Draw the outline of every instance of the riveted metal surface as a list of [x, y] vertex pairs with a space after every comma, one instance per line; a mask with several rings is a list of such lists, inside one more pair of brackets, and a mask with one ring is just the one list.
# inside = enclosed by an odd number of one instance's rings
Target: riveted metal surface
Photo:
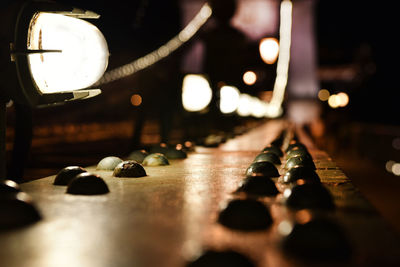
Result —
[[[22, 266], [44, 267], [51, 266], [98, 267], [107, 266], [163, 266], [170, 267], [183, 266], [187, 260], [199, 254], [203, 248], [230, 248], [247, 255], [260, 266], [313, 266], [289, 258], [281, 252], [280, 245], [282, 238], [277, 230], [280, 222], [285, 219], [292, 219], [295, 215], [281, 203], [282, 193], [275, 197], [259, 198], [269, 209], [274, 220], [272, 226], [267, 231], [245, 232], [233, 231], [218, 224], [216, 220], [220, 210], [226, 202], [238, 196], [233, 194], [245, 176], [245, 171], [259, 152], [278, 135], [287, 124], [283, 121], [271, 121], [216, 148], [198, 148], [185, 159], [171, 160], [168, 166], [144, 167], [148, 176], [139, 178], [117, 178], [112, 176], [112, 171], [99, 171], [92, 167], [85, 168], [101, 176], [109, 187], [111, 193], [94, 196], [66, 195], [66, 187], [53, 185], [55, 175], [20, 185], [22, 190], [31, 195], [43, 219], [35, 224], [19, 229], [0, 232], [0, 266]], [[397, 238], [382, 219], [357, 191], [346, 176], [324, 152], [312, 147], [310, 151], [314, 159], [320, 179], [333, 195], [337, 209], [329, 215], [343, 225], [354, 249], [354, 257], [345, 266], [384, 266], [400, 262], [400, 246]]]

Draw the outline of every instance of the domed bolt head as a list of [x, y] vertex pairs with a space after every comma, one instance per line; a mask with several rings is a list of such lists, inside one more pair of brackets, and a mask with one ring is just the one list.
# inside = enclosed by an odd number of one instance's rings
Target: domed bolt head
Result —
[[266, 177], [248, 177], [243, 180], [240, 185], [236, 192], [241, 192], [245, 193], [249, 195], [260, 196], [274, 196], [278, 194], [279, 192], [277, 189], [275, 184], [270, 178]]
[[297, 166], [301, 166], [306, 167], [311, 169], [316, 170], [316, 167], [312, 159], [312, 158], [305, 156], [297, 156], [287, 159], [287, 160], [285, 164], [285, 168], [286, 170], [290, 170], [292, 168]]
[[168, 159], [182, 159], [187, 158], [187, 153], [182, 149], [178, 149], [174, 147], [169, 147], [165, 153], [165, 157]]
[[313, 169], [301, 166], [295, 166], [287, 171], [280, 179], [279, 181], [283, 183], [284, 184], [295, 184], [300, 180], [302, 180], [302, 183], [320, 183], [320, 178], [317, 173]]
[[147, 175], [145, 170], [141, 164], [133, 160], [127, 160], [129, 161], [124, 161], [117, 165], [114, 170], [113, 175], [113, 176], [118, 177], [126, 177], [126, 178], [130, 177], [134, 178], [146, 176]]
[[108, 186], [100, 176], [88, 172], [84, 172], [80, 174], [79, 174], [72, 179], [68, 185], [67, 189], [67, 193], [71, 194], [84, 195], [92, 195], [105, 194], [109, 192]]
[[270, 162], [276, 165], [280, 165], [281, 163], [280, 159], [275, 153], [269, 152], [263, 152], [259, 154], [258, 154], [255, 158], [253, 162], [258, 162], [265, 161]]
[[296, 148], [299, 148], [307, 151], [307, 147], [302, 143], [297, 141], [292, 141], [286, 149], [285, 152], [287, 153], [292, 150]]
[[219, 251], [207, 250], [200, 256], [196, 259], [186, 265], [186, 267], [255, 267], [251, 260], [245, 256], [237, 252], [229, 250], [225, 251]]
[[114, 170], [114, 169], [117, 165], [123, 161], [121, 158], [114, 156], [109, 156], [104, 158], [98, 163], [98, 164], [96, 169], [99, 170]]
[[300, 156], [304, 156], [307, 157], [312, 158], [311, 154], [308, 151], [301, 148], [295, 148], [287, 152], [286, 157], [288, 159], [292, 157]]
[[7, 193], [15, 193], [21, 191], [19, 185], [15, 182], [12, 180], [2, 179], [4, 180], [0, 180], [0, 194]]
[[146, 166], [160, 166], [169, 165], [169, 162], [167, 158], [163, 154], [159, 153], [153, 153], [146, 156], [146, 157], [143, 161], [143, 165]]
[[218, 222], [224, 226], [235, 230], [244, 231], [253, 231], [264, 230], [268, 228], [272, 223], [272, 218], [266, 206], [261, 202], [254, 199], [235, 199], [230, 201], [226, 207], [221, 211], [218, 218]]
[[23, 192], [9, 192], [0, 194], [0, 229], [10, 229], [25, 226], [36, 222], [42, 218], [40, 214], [34, 205], [32, 200], [30, 196]]
[[135, 150], [130, 153], [128, 157], [129, 160], [133, 160], [139, 163], [142, 163], [145, 157], [149, 155], [149, 153], [145, 150]]
[[287, 236], [283, 238], [282, 243], [283, 251], [290, 256], [300, 259], [307, 260], [337, 262], [341, 262], [349, 260], [352, 254], [352, 249], [346, 234], [340, 225], [335, 222], [322, 217], [323, 218], [316, 218], [304, 223], [296, 223], [291, 231]]
[[83, 168], [78, 166], [68, 166], [59, 171], [59, 172], [56, 176], [53, 183], [55, 185], [68, 185], [69, 182], [77, 175], [87, 171]]
[[261, 161], [263, 162], [254, 162], [247, 168], [246, 173], [246, 177], [260, 176], [264, 176], [272, 178], [273, 177], [279, 177], [280, 175], [278, 171], [278, 170], [273, 163], [265, 161]]
[[302, 209], [331, 210], [335, 208], [334, 202], [330, 192], [320, 183], [306, 183], [304, 184], [297, 185], [290, 189], [286, 189], [283, 194], [285, 198], [285, 202], [288, 207], [299, 210]]
[[273, 145], [268, 145], [270, 146], [267, 146], [261, 151], [266, 152], [271, 152], [275, 154], [279, 157], [282, 157], [283, 155], [283, 154], [282, 150], [278, 147]]

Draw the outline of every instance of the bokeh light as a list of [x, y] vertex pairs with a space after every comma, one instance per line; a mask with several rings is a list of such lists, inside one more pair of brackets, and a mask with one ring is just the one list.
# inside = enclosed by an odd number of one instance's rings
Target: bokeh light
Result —
[[392, 169], [392, 173], [397, 176], [400, 176], [400, 163], [395, 163], [394, 165], [393, 163]]
[[138, 94], [134, 94], [132, 95], [130, 100], [132, 105], [135, 106], [140, 106], [142, 103], [142, 97]]
[[340, 105], [340, 97], [338, 95], [335, 94], [331, 95], [328, 99], [328, 103], [331, 108], [338, 108]]
[[243, 79], [244, 83], [248, 85], [252, 85], [256, 83], [257, 79], [257, 76], [255, 72], [251, 71], [246, 71], [243, 75]]
[[328, 100], [330, 96], [330, 92], [326, 89], [321, 89], [318, 93], [318, 98], [322, 101], [326, 101]]
[[392, 145], [394, 149], [399, 150], [400, 150], [400, 137], [396, 137], [398, 138], [394, 138], [392, 142]]
[[235, 111], [238, 107], [239, 104], [240, 92], [236, 87], [230, 86], [223, 86], [220, 90], [220, 111], [225, 114], [231, 113]]
[[206, 108], [209, 104], [212, 98], [212, 90], [207, 79], [203, 75], [193, 74], [189, 74], [184, 77], [183, 81], [182, 92], [182, 103], [185, 110], [192, 112], [200, 111]]
[[338, 101], [340, 101], [339, 105], [340, 107], [344, 107], [348, 105], [349, 101], [349, 97], [346, 93], [342, 92], [338, 93], [337, 96], [338, 96], [340, 100]]
[[250, 115], [251, 113], [251, 106], [252, 100], [250, 95], [246, 94], [241, 94], [239, 98], [239, 100], [237, 112], [239, 116], [245, 117]]
[[261, 57], [264, 62], [268, 64], [272, 64], [276, 62], [279, 52], [279, 44], [277, 39], [272, 37], [268, 37], [270, 38], [263, 38], [260, 42], [259, 49]]

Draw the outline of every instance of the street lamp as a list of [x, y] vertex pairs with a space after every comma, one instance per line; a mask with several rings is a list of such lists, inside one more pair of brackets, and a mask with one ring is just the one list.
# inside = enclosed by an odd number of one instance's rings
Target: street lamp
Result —
[[[33, 107], [47, 105], [64, 103], [64, 102], [92, 97], [101, 93], [100, 89], [88, 88], [96, 83], [103, 75], [107, 67], [109, 54], [106, 40], [100, 31], [93, 24], [81, 19], [96, 19], [101, 16], [93, 12], [67, 6], [50, 1], [25, 1], [18, 5], [14, 5], [10, 12], [16, 16], [8, 16], [11, 21], [5, 21], [14, 30], [13, 39], [10, 45], [10, 55], [11, 63], [1, 62], [1, 67], [5, 66], [5, 72], [10, 77], [2, 77], [6, 80], [4, 91], [0, 92], [1, 99], [0, 108], [0, 178], [5, 178], [5, 103], [10, 99], [19, 104]], [[12, 39], [10, 31], [2, 34], [7, 38]]]
[[8, 93], [14, 101], [28, 104], [32, 106], [52, 104], [95, 96], [102, 92], [98, 89], [86, 89], [101, 78], [108, 65], [108, 49], [106, 41], [101, 32], [92, 24], [81, 18], [99, 18], [99, 15], [93, 12], [59, 5], [53, 2], [35, 1], [29, 1], [22, 6], [17, 17], [14, 42], [10, 46], [11, 60], [15, 63], [20, 89]]

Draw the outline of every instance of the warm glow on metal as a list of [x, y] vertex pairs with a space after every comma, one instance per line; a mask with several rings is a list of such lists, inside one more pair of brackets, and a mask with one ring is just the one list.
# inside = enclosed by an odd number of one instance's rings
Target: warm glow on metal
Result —
[[27, 50], [53, 50], [54, 52], [28, 54], [28, 60], [30, 69], [34, 81], [39, 90], [43, 93], [50, 93], [70, 91], [74, 90], [87, 88], [97, 82], [103, 75], [107, 67], [109, 54], [107, 44], [103, 35], [95, 26], [84, 20], [58, 14], [40, 12], [32, 19], [28, 39]]
[[259, 49], [261, 57], [264, 62], [268, 64], [274, 64], [276, 61], [278, 57], [279, 51], [279, 44], [277, 39], [272, 37], [268, 37], [270, 38], [263, 38], [260, 42]]
[[107, 72], [97, 84], [99, 85], [111, 82], [120, 79], [124, 78], [148, 67], [152, 65], [162, 59], [168, 56], [180, 47], [186, 42], [192, 38], [195, 34], [205, 23], [208, 20], [212, 13], [211, 7], [207, 3], [202, 6], [201, 9], [185, 28], [177, 35], [154, 51], [132, 62]]
[[220, 90], [220, 111], [225, 114], [228, 114], [233, 112], [238, 108], [239, 102], [240, 93], [238, 89], [236, 87], [230, 86], [223, 86]]
[[255, 72], [251, 71], [246, 71], [243, 75], [243, 79], [244, 83], [248, 85], [252, 85], [256, 83], [257, 79], [257, 76]]
[[203, 75], [190, 74], [185, 76], [183, 80], [182, 93], [182, 101], [184, 109], [191, 112], [200, 111], [206, 108], [209, 104], [212, 98], [212, 90], [208, 81]]
[[318, 93], [318, 98], [322, 101], [327, 101], [329, 99], [330, 93], [327, 89], [321, 89]]

